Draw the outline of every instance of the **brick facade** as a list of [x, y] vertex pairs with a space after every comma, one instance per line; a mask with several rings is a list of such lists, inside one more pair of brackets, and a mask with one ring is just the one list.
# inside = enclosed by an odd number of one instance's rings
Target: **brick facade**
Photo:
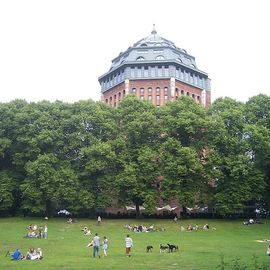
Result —
[[[164, 105], [167, 101], [175, 101], [178, 97], [183, 96], [189, 96], [193, 98], [197, 103], [202, 103], [202, 89], [189, 85], [177, 80], [175, 82], [175, 87], [172, 92], [170, 79], [148, 79], [146, 80], [132, 80], [128, 81], [128, 93], [126, 93], [126, 86], [124, 82], [112, 88], [108, 91], [104, 92], [103, 97], [103, 101], [111, 106], [116, 107], [121, 100], [128, 94], [135, 94], [139, 98], [143, 100], [147, 100], [156, 106], [160, 106]], [[206, 100], [205, 106], [207, 107], [211, 104], [211, 100], [210, 91], [207, 91], [205, 100]]]

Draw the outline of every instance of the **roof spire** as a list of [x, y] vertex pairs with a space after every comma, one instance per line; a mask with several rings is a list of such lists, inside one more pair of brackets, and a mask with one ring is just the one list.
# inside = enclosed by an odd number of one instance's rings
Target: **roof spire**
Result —
[[151, 33], [152, 34], [157, 34], [157, 32], [155, 28], [155, 24], [153, 24], [153, 29]]

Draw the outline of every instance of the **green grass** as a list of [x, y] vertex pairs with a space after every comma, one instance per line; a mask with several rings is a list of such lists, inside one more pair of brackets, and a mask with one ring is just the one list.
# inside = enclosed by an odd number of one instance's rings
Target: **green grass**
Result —
[[[226, 269], [232, 269], [233, 259], [240, 258], [240, 263], [246, 265], [248, 269], [254, 269], [253, 255], [257, 256], [260, 267], [264, 262], [270, 268], [270, 257], [266, 256], [267, 243], [257, 243], [255, 239], [270, 239], [270, 221], [266, 221], [260, 225], [244, 226], [241, 219], [237, 221], [217, 220], [181, 220], [175, 223], [171, 220], [103, 220], [102, 225], [97, 227], [95, 220], [85, 219], [79, 219], [78, 223], [68, 224], [66, 219], [51, 219], [47, 221], [36, 218], [0, 218], [0, 270], [77, 270], [87, 270], [91, 269], [100, 270], [112, 269], [119, 270], [139, 270], [190, 269], [206, 270], [217, 269], [221, 261], [220, 257], [222, 253], [227, 264]], [[108, 258], [92, 258], [92, 248], [86, 248], [91, 236], [84, 236], [80, 230], [87, 225], [93, 233], [98, 232], [102, 239], [105, 234], [109, 240]], [[18, 246], [24, 254], [31, 247], [42, 248], [45, 259], [40, 261], [11, 261], [9, 257], [4, 257], [7, 250], [13, 251]], [[48, 239], [31, 239], [23, 238], [27, 231], [26, 229], [29, 224], [48, 225]], [[155, 224], [156, 227], [166, 227], [166, 232], [136, 233], [130, 232], [124, 228], [124, 224], [139, 224], [139, 222], [145, 225]], [[201, 226], [206, 223], [210, 223], [210, 231], [180, 232], [180, 225], [186, 227], [189, 223]], [[173, 243], [179, 245], [181, 251], [170, 253], [159, 253], [159, 243]], [[125, 257], [124, 238], [128, 232], [133, 239], [134, 245], [131, 258]], [[146, 244], [155, 246], [152, 253], [146, 253]], [[217, 230], [211, 230], [213, 226]]]

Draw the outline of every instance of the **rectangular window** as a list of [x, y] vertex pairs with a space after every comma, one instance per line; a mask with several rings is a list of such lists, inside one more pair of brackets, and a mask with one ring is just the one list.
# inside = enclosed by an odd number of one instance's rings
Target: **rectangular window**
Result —
[[162, 68], [160, 66], [158, 69], [158, 77], [162, 77]]
[[154, 49], [154, 53], [163, 53], [163, 50], [161, 49]]
[[144, 77], [148, 77], [148, 68], [145, 68], [144, 71]]
[[142, 77], [142, 71], [140, 67], [139, 69], [138, 67], [137, 72], [138, 77]]
[[140, 54], [144, 54], [148, 53], [148, 50], [138, 50], [139, 55]]
[[155, 77], [155, 67], [151, 67], [151, 75], [149, 76], [154, 77]]
[[135, 69], [133, 68], [131, 68], [131, 77], [133, 77], [134, 79], [135, 75]]
[[165, 75], [166, 77], [169, 76], [169, 68], [167, 67], [165, 67]]

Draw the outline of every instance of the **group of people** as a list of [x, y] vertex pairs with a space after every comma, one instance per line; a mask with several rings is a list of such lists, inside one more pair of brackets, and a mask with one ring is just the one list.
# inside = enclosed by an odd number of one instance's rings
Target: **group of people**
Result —
[[260, 220], [251, 218], [243, 222], [244, 225], [248, 225], [259, 224], [263, 224]]
[[[98, 234], [96, 233], [92, 240], [87, 246], [88, 247], [92, 246], [93, 248], [93, 257], [99, 257], [100, 259], [100, 238]], [[102, 243], [103, 257], [106, 257], [107, 255], [108, 244], [108, 240], [106, 236], [104, 236], [103, 239]]]
[[[180, 230], [181, 232], [186, 231], [197, 231], [201, 228], [197, 225], [199, 224], [194, 225], [190, 224], [188, 224], [186, 228], [182, 226], [181, 225]], [[209, 230], [210, 228], [208, 224], [206, 224], [202, 226], [202, 229], [205, 230]]]
[[48, 228], [45, 224], [44, 227], [40, 226], [38, 226], [35, 224], [30, 224], [27, 228], [27, 233], [25, 237], [28, 238], [42, 238], [47, 239], [48, 235]]
[[127, 224], [125, 224], [124, 227], [131, 231], [136, 232], [151, 232], [157, 230], [154, 227], [154, 225], [152, 225], [148, 227], [141, 224], [139, 225], [134, 225], [134, 226]]
[[[92, 240], [87, 246], [88, 247], [93, 247], [93, 257], [99, 257], [100, 259], [100, 238], [98, 234], [99, 233], [96, 233]], [[129, 234], [128, 234], [125, 239], [126, 256], [129, 257], [131, 256], [131, 249], [133, 245], [133, 241]], [[108, 243], [108, 239], [105, 235], [103, 238], [102, 244], [102, 248], [103, 252], [102, 256], [105, 257], [107, 256]]]
[[7, 255], [11, 255], [11, 259], [14, 260], [39, 260], [43, 259], [43, 254], [41, 248], [37, 248], [36, 251], [34, 248], [30, 248], [28, 252], [27, 252], [25, 256], [21, 253], [20, 249], [17, 248], [12, 254], [7, 253]]

